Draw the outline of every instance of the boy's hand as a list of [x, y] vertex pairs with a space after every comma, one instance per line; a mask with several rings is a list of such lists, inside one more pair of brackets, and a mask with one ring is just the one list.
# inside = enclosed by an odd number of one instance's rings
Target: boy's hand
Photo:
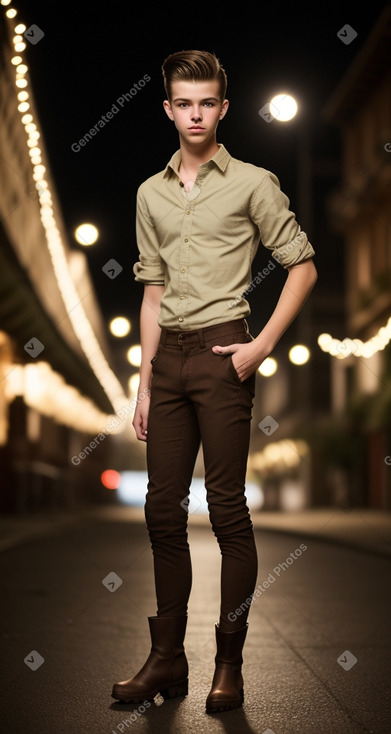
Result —
[[146, 395], [144, 399], [138, 401], [136, 407], [132, 423], [136, 433], [137, 439], [144, 441], [148, 440], [147, 439], [147, 431], [148, 419], [150, 404], [150, 396]]
[[215, 354], [227, 354], [232, 353], [232, 362], [241, 382], [245, 380], [253, 374], [268, 355], [269, 351], [263, 348], [259, 343], [254, 341], [247, 343], [232, 344], [227, 346], [217, 346], [211, 347]]

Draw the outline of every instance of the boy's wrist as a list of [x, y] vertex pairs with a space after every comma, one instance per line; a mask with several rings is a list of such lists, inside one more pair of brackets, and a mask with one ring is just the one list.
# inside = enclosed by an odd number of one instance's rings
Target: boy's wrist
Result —
[[151, 395], [151, 391], [150, 389], [146, 389], [138, 393], [137, 398], [137, 402], [139, 403], [145, 401], [146, 399], [150, 399]]
[[266, 337], [261, 331], [260, 334], [254, 339], [252, 343], [260, 354], [261, 355], [265, 353], [270, 354], [275, 347], [278, 340], [274, 340], [270, 338], [270, 335]]

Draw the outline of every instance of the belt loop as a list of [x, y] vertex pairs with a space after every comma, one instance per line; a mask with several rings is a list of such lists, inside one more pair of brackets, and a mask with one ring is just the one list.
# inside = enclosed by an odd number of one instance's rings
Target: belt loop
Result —
[[163, 327], [161, 330], [161, 334], [160, 341], [163, 347], [166, 345], [167, 334], [167, 330]]
[[201, 347], [205, 347], [204, 338], [204, 336], [203, 329], [201, 328], [197, 330], [198, 332], [199, 344]]

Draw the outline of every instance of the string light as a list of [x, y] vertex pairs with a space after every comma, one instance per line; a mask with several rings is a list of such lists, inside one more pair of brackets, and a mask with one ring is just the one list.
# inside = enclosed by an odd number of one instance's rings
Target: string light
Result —
[[391, 340], [391, 316], [386, 325], [379, 328], [378, 332], [370, 339], [364, 342], [359, 339], [354, 339], [346, 338], [342, 340], [336, 339], [326, 332], [318, 336], [318, 346], [325, 352], [339, 359], [344, 359], [351, 356], [369, 358], [379, 351], [384, 349], [388, 345]]
[[[35, 120], [28, 102], [29, 95], [26, 91], [22, 97], [18, 97], [18, 109], [21, 114], [21, 121], [24, 126], [28, 137], [27, 144], [33, 168], [33, 176], [38, 194], [41, 221], [45, 232], [46, 240], [59, 290], [68, 316], [83, 351], [93, 371], [98, 379], [116, 412], [127, 403], [127, 398], [119, 381], [112, 371], [104, 355], [87, 316], [69, 270], [67, 252], [57, 225], [49, 183], [46, 179], [46, 168], [42, 165], [41, 150], [36, 141], [40, 136], [37, 120]], [[22, 34], [27, 27], [20, 23], [14, 29], [13, 43], [16, 54], [11, 57], [11, 64], [16, 67], [15, 85], [17, 89], [26, 89], [29, 85], [27, 78], [28, 67], [20, 54], [26, 47]], [[8, 18], [16, 16], [17, 12], [9, 10], [5, 12]], [[6, 6], [10, 4], [10, 0], [0, 0], [1, 5]]]

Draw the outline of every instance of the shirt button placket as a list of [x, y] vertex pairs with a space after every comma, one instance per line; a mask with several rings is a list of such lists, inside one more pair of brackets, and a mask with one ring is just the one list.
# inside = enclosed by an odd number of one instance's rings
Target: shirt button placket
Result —
[[180, 303], [178, 321], [182, 325], [185, 319], [186, 309], [185, 302], [188, 297], [189, 256], [189, 252], [191, 237], [191, 218], [192, 210], [191, 208], [187, 208], [184, 213], [182, 222], [181, 235], [180, 260], [179, 263], [179, 290], [178, 295]]

